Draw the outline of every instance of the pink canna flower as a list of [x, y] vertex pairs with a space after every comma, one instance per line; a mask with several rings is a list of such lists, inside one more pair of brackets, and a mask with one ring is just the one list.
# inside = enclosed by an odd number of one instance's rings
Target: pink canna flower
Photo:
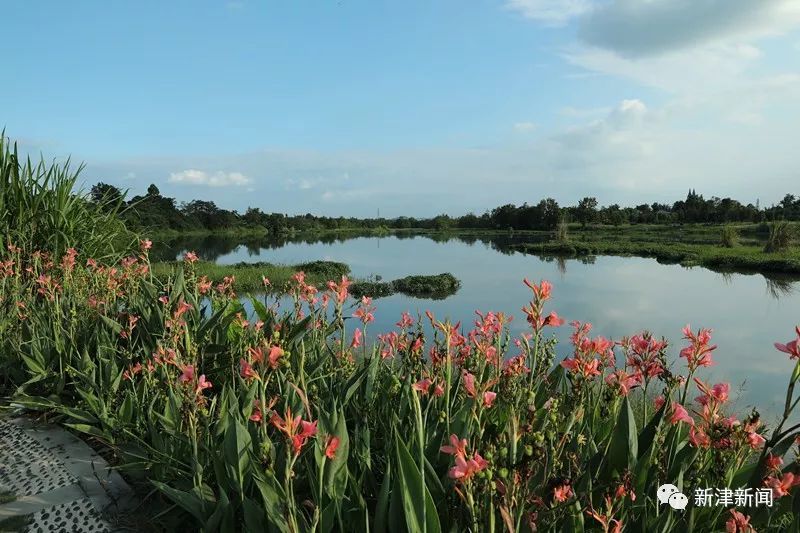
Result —
[[663, 395], [658, 395], [654, 400], [654, 406], [656, 411], [660, 410], [663, 406], [666, 401], [666, 400]]
[[468, 459], [461, 455], [456, 455], [455, 460], [455, 465], [448, 471], [448, 476], [463, 483], [468, 482], [474, 475], [488, 467], [488, 463], [480, 454], [475, 453], [472, 458]]
[[496, 398], [497, 394], [494, 392], [490, 391], [486, 391], [483, 396], [483, 401], [484, 407], [489, 408], [491, 408]]
[[750, 524], [750, 517], [734, 509], [729, 509], [731, 516], [726, 522], [726, 533], [755, 533], [755, 529]]
[[203, 373], [198, 379], [197, 387], [195, 392], [199, 395], [204, 390], [208, 388], [212, 388], [212, 383], [206, 379], [206, 377]]
[[746, 440], [749, 446], [753, 449], [758, 449], [762, 447], [766, 441], [765, 437], [754, 431], [747, 434]]
[[765, 457], [765, 464], [768, 470], [775, 471], [780, 471], [781, 467], [784, 462], [781, 456], [776, 456], [770, 453]]
[[553, 496], [555, 501], [562, 503], [569, 499], [573, 496], [573, 492], [572, 488], [570, 484], [561, 484], [563, 485], [556, 486], [553, 490]]
[[464, 387], [466, 392], [469, 397], [474, 398], [477, 396], [477, 393], [475, 385], [475, 376], [468, 372], [464, 371], [463, 376], [464, 383]]
[[191, 264], [195, 262], [199, 259], [198, 258], [197, 254], [193, 251], [189, 251], [184, 254], [184, 261]]
[[353, 338], [350, 345], [351, 348], [356, 348], [362, 345], [362, 333], [360, 329], [356, 328], [353, 333]]
[[552, 291], [552, 286], [550, 282], [546, 280], [542, 280], [538, 286], [534, 283], [530, 282], [526, 277], [523, 281], [533, 292], [536, 299], [540, 301], [544, 301], [549, 299]]
[[152, 241], [148, 239], [143, 239], [145, 240], [140, 241], [140, 247], [141, 251], [146, 251], [151, 249], [152, 245]]
[[694, 425], [694, 421], [685, 408], [681, 404], [677, 402], [672, 402], [672, 414], [670, 417], [669, 422], [674, 425], [680, 422], [684, 422], [690, 425]]
[[776, 499], [790, 494], [792, 488], [800, 484], [800, 477], [792, 473], [785, 473], [780, 479], [774, 476], [770, 476], [764, 480], [764, 485], [767, 487], [772, 488], [773, 495]]
[[709, 329], [700, 329], [696, 334], [692, 332], [691, 328], [688, 324], [683, 330], [684, 335], [684, 339], [689, 340], [690, 344], [681, 350], [680, 356], [686, 358], [690, 373], [699, 367], [704, 367], [711, 366], [713, 362], [711, 354], [718, 346], [709, 344], [712, 331]]
[[443, 396], [445, 391], [441, 384], [437, 383], [436, 383], [434, 387], [434, 391], [433, 392], [434, 396], [439, 397]]
[[800, 358], [800, 326], [797, 326], [796, 328], [798, 339], [790, 341], [785, 344], [779, 343], [773, 343], [776, 349], [789, 355], [791, 359], [796, 359]]
[[703, 394], [695, 399], [699, 404], [705, 406], [713, 403], [716, 405], [721, 405], [728, 401], [730, 386], [728, 383], [719, 383], [710, 387], [696, 377], [694, 380], [700, 390]]
[[402, 328], [406, 328], [411, 326], [414, 324], [414, 320], [408, 312], [403, 312], [401, 316], [401, 320], [396, 323], [397, 327]]
[[194, 380], [195, 369], [193, 365], [187, 365], [183, 368], [182, 373], [179, 377], [179, 382], [183, 383], [187, 383]]
[[565, 319], [561, 317], [560, 318], [554, 310], [549, 315], [545, 317], [543, 321], [543, 325], [555, 327], [561, 326], [565, 323]]
[[416, 390], [418, 392], [423, 395], [427, 395], [431, 386], [433, 382], [429, 378], [425, 378], [420, 380], [412, 385], [412, 389]]
[[254, 370], [252, 366], [246, 359], [242, 358], [240, 361], [240, 373], [242, 377], [246, 380], [252, 379], [254, 378], [258, 378], [258, 373]]
[[617, 388], [621, 396], [627, 396], [631, 389], [641, 384], [642, 379], [641, 375], [638, 371], [630, 375], [624, 370], [620, 369], [606, 377], [606, 383]]
[[445, 445], [440, 448], [440, 451], [447, 454], [464, 457], [466, 454], [467, 439], [459, 439], [457, 435], [451, 434], [449, 438], [450, 445]]
[[263, 420], [263, 415], [261, 411], [257, 401], [254, 401], [253, 409], [251, 414], [249, 420], [260, 424]]
[[272, 369], [277, 369], [280, 363], [280, 358], [284, 355], [284, 351], [281, 347], [277, 346], [271, 346], [268, 356], [268, 360], [269, 364]]
[[709, 436], [702, 429], [697, 427], [693, 425], [690, 429], [689, 440], [692, 445], [697, 448], [708, 448], [711, 444], [711, 440]]

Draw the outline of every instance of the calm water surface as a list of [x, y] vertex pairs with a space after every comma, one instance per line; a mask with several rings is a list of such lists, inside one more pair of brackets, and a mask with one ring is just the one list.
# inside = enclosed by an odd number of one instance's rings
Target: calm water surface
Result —
[[[511, 325], [513, 334], [522, 332], [526, 325], [521, 308], [531, 296], [521, 279], [549, 279], [554, 285], [553, 298], [548, 308], [569, 319], [593, 322], [593, 333], [617, 339], [646, 329], [671, 341], [673, 359], [682, 345], [681, 330], [685, 324], [714, 329], [713, 341], [720, 346], [713, 355], [717, 364], [701, 373], [708, 382], [729, 381], [739, 410], [755, 405], [771, 419], [782, 407], [786, 383], [792, 367], [786, 355], [773, 349], [773, 341], [785, 342], [793, 337], [794, 326], [800, 323], [800, 282], [791, 280], [771, 281], [760, 275], [722, 274], [698, 267], [692, 268], [660, 264], [653, 259], [600, 256], [589, 261], [544, 259], [512, 252], [499, 252], [497, 243], [454, 241], [438, 242], [423, 236], [399, 238], [393, 237], [364, 237], [331, 242], [282, 243], [278, 246], [242, 245], [207, 251], [220, 264], [261, 261], [292, 263], [321, 259], [346, 262], [355, 277], [379, 275], [388, 280], [412, 274], [452, 273], [463, 283], [458, 293], [443, 300], [427, 300], [398, 295], [376, 300], [376, 322], [369, 326], [371, 334], [390, 331], [402, 312], [421, 313], [428, 308], [438, 316], [470, 324], [475, 318], [474, 311], [502, 311], [515, 317]], [[556, 330], [561, 342], [559, 354], [567, 356], [570, 327], [564, 326]]]

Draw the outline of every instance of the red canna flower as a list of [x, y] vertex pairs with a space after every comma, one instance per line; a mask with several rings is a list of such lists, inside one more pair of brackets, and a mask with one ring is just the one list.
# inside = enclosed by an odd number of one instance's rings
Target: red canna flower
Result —
[[291, 409], [287, 407], [284, 417], [280, 417], [277, 413], [273, 413], [270, 422], [290, 439], [295, 455], [299, 454], [307, 439], [315, 435], [317, 427], [317, 421], [311, 422], [302, 420], [301, 416], [292, 417]]
[[339, 437], [335, 436], [328, 436], [326, 443], [325, 452], [326, 457], [331, 460], [335, 459], [336, 453], [340, 443]]
[[663, 395], [659, 395], [659, 396], [655, 398], [654, 403], [655, 410], [657, 411], [661, 409], [666, 401], [666, 400]]

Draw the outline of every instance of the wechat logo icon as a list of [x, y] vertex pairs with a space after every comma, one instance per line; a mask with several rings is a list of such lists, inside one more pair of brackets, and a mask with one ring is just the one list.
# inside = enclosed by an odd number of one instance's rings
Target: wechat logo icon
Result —
[[688, 497], [680, 492], [676, 486], [671, 484], [663, 484], [657, 490], [657, 497], [661, 505], [662, 504], [668, 504], [672, 509], [679, 510], [684, 510], [688, 504]]

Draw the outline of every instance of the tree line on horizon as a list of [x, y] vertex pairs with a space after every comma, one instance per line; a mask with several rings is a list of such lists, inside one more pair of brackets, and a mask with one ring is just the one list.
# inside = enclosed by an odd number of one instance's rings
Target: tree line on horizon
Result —
[[218, 207], [215, 202], [208, 200], [195, 200], [179, 203], [173, 198], [162, 196], [157, 186], [151, 183], [145, 195], [138, 195], [126, 200], [124, 192], [115, 186], [100, 182], [91, 188], [90, 201], [105, 205], [121, 205], [125, 208], [121, 216], [130, 227], [139, 229], [208, 230], [212, 231], [263, 228], [274, 234], [295, 232], [346, 229], [482, 229], [547, 230], [555, 228], [562, 221], [580, 223], [585, 226], [591, 224], [619, 225], [628, 224], [655, 224], [761, 222], [775, 220], [800, 220], [800, 197], [788, 193], [777, 205], [760, 208], [758, 203], [745, 205], [735, 199], [714, 197], [706, 199], [694, 190], [689, 191], [686, 198], [670, 204], [661, 203], [641, 204], [634, 207], [621, 207], [618, 203], [600, 207], [595, 197], [585, 197], [573, 206], [561, 206], [553, 198], [545, 198], [534, 204], [505, 204], [479, 215], [469, 213], [455, 218], [443, 213], [431, 218], [402, 216], [394, 218], [368, 218], [319, 216], [309, 213], [302, 215], [291, 215], [275, 212], [267, 213], [256, 207], [250, 207], [243, 213]]

